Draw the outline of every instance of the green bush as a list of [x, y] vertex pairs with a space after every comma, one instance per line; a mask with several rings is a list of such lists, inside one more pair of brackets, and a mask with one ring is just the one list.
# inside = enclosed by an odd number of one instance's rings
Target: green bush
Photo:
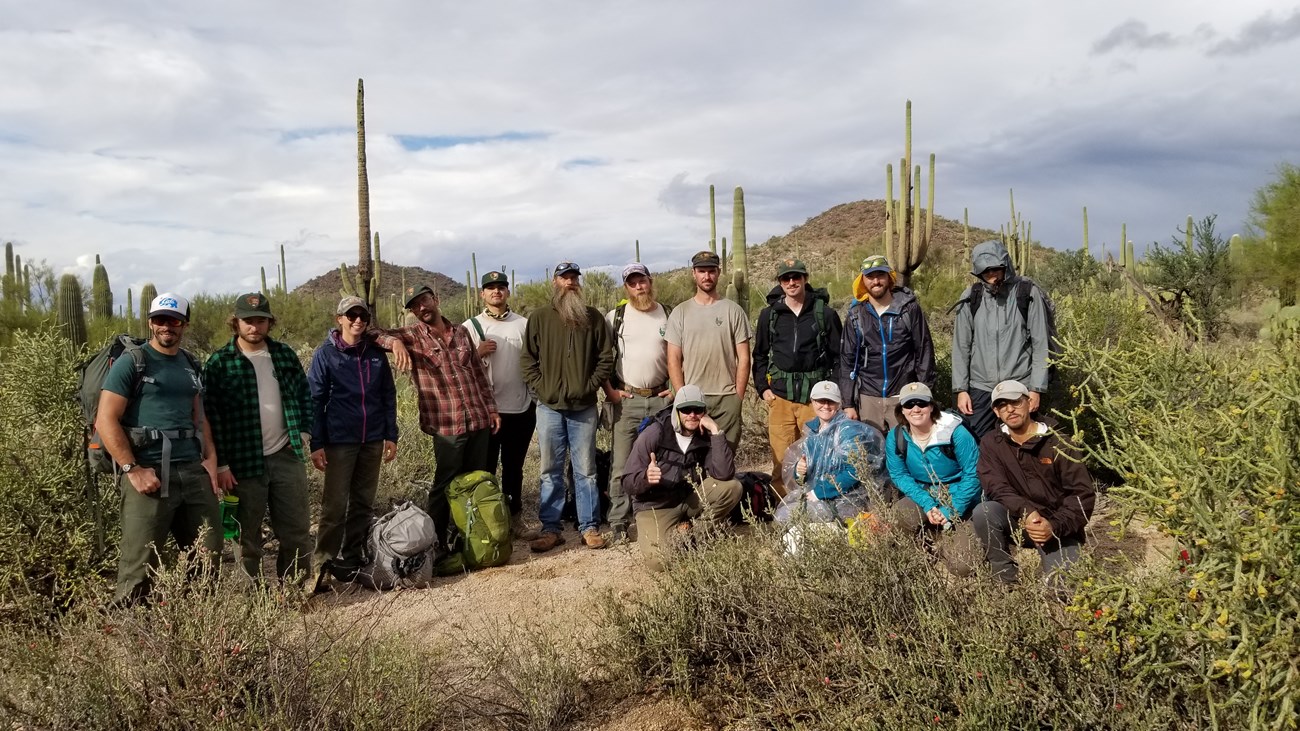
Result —
[[1075, 344], [1067, 363], [1090, 376], [1078, 386], [1084, 413], [1095, 414], [1097, 432], [1083, 442], [1091, 457], [1121, 475], [1126, 483], [1111, 491], [1129, 507], [1152, 517], [1182, 548], [1180, 571], [1169, 565], [1160, 580], [1144, 585], [1108, 582], [1092, 591], [1088, 606], [1105, 615], [1103, 626], [1128, 667], [1149, 676], [1196, 679], [1215, 708], [1261, 727], [1295, 727], [1300, 696], [1300, 619], [1300, 448], [1297, 444], [1300, 421], [1300, 336], [1285, 330], [1271, 342], [1233, 349], [1158, 337], [1129, 343], [1121, 356], [1110, 346]]
[[1058, 729], [1204, 728], [1208, 718], [1207, 705], [1191, 684], [1147, 681], [1115, 660], [1095, 660], [1079, 650], [1075, 632], [1090, 628], [1046, 598], [1029, 582], [1008, 592], [986, 576], [956, 581], [909, 541], [882, 540], [854, 549], [838, 533], [806, 542], [795, 557], [785, 555], [778, 532], [762, 531], [755, 537], [726, 539], [675, 560], [654, 591], [626, 603], [609, 602], [605, 620], [611, 630], [606, 659], [631, 686], [666, 691], [687, 700], [716, 727], [809, 728], [830, 729], [951, 727], [987, 729], [1053, 728]]

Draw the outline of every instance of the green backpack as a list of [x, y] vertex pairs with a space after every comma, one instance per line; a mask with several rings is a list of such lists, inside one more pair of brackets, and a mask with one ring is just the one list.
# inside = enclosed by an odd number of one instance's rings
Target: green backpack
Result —
[[459, 530], [460, 551], [439, 563], [438, 573], [450, 573], [454, 563], [460, 563], [463, 571], [502, 565], [510, 560], [512, 549], [510, 512], [494, 474], [484, 471], [473, 471], [455, 477], [446, 490], [452, 519]]

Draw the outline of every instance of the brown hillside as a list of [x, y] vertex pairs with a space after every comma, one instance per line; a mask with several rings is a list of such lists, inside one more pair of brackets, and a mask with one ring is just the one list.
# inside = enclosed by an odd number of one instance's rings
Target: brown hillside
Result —
[[[464, 296], [465, 286], [440, 273], [432, 272], [417, 266], [400, 266], [387, 262], [380, 262], [380, 301], [384, 301], [391, 295], [396, 295], [401, 298], [400, 292], [404, 273], [407, 286], [426, 284], [435, 290], [443, 300]], [[335, 268], [300, 285], [293, 292], [311, 296], [333, 298], [341, 297], [341, 283], [339, 270]], [[356, 272], [356, 266], [348, 266], [348, 276], [354, 280]]]

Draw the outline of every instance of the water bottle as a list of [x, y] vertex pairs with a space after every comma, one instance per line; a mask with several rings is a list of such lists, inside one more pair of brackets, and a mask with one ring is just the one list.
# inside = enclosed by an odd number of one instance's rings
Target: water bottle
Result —
[[222, 520], [222, 526], [225, 540], [238, 541], [240, 533], [240, 527], [237, 518], [239, 499], [236, 495], [227, 494], [223, 497], [221, 506]]

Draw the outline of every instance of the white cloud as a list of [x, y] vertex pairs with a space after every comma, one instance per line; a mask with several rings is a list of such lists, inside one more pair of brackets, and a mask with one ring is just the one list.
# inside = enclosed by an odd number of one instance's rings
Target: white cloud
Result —
[[[1291, 134], [1300, 111], [1293, 70], [1300, 62], [1293, 11], [1275, 11], [1265, 2], [983, 6], [889, 3], [557, 3], [509, 6], [457, 3], [235, 2], [207, 5], [132, 0], [109, 4], [55, 1], [14, 7], [0, 36], [0, 69], [9, 81], [0, 103], [0, 238], [16, 240], [25, 259], [45, 258], [61, 270], [99, 252], [115, 281], [223, 292], [257, 286], [259, 265], [274, 275], [278, 242], [286, 242], [290, 284], [299, 283], [356, 256], [355, 82], [366, 78], [372, 222], [383, 238], [385, 258], [462, 276], [471, 252], [533, 278], [563, 257], [593, 266], [622, 264], [639, 238], [647, 261], [678, 265], [708, 241], [707, 185], [718, 186], [719, 234], [730, 236], [731, 188], [745, 186], [750, 242], [760, 242], [840, 202], [883, 195], [883, 166], [901, 156], [904, 99], [915, 100], [914, 156], [938, 155], [937, 212], [956, 219], [969, 206], [974, 222], [993, 228], [1004, 219], [1009, 187], [1045, 241], [1074, 245], [1081, 205], [1089, 205], [1095, 233], [1127, 221], [1134, 241], [1165, 240], [1186, 214], [1220, 213], [1221, 228], [1236, 231], [1254, 188], [1265, 183], [1277, 162], [1299, 157]], [[398, 136], [487, 138], [481, 143], [410, 151]]]

